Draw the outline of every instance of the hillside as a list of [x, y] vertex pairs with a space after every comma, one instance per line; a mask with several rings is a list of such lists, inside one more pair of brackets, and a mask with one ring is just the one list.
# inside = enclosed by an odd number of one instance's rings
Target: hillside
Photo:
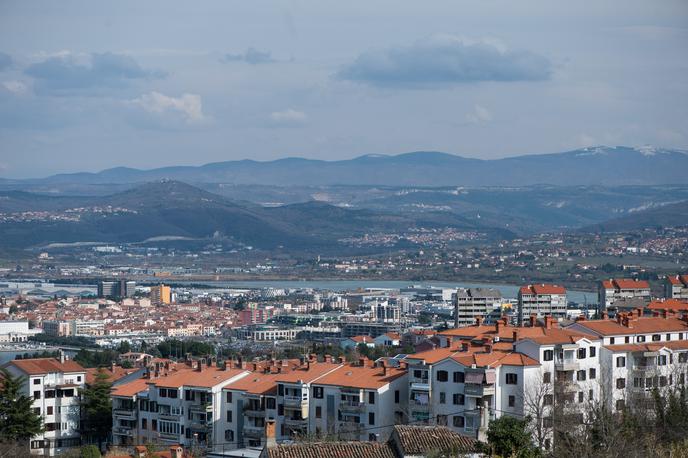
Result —
[[[141, 243], [150, 239], [173, 238], [270, 249], [281, 247], [288, 249], [320, 249], [337, 250], [340, 238], [360, 236], [367, 233], [402, 232], [415, 228], [452, 228], [481, 232], [490, 237], [509, 237], [511, 233], [467, 221], [459, 216], [450, 214], [402, 215], [374, 210], [351, 210], [315, 202], [274, 207], [263, 207], [250, 203], [233, 201], [181, 182], [166, 180], [145, 184], [123, 192], [104, 197], [72, 198], [10, 193], [0, 194], [0, 213], [7, 215], [5, 221], [0, 223], [0, 247], [29, 248], [55, 243], [95, 242], [104, 243]], [[17, 216], [11, 212], [28, 200], [37, 214]]]
[[277, 183], [282, 186], [359, 185], [400, 186], [523, 186], [545, 184], [562, 186], [585, 185], [655, 185], [688, 183], [688, 154], [684, 151], [655, 148], [607, 147], [602, 146], [552, 154], [529, 155], [492, 160], [472, 159], [439, 152], [415, 152], [396, 155], [367, 155], [348, 160], [332, 161], [292, 158], [263, 162], [248, 160], [218, 162], [199, 166], [176, 166], [147, 170], [119, 167], [95, 173], [79, 173], [55, 175], [44, 179], [8, 181], [2, 184], [3, 188], [43, 184], [59, 185], [143, 183], [167, 178], [196, 184], [204, 183], [256, 184]]
[[681, 202], [641, 211], [635, 212], [624, 217], [612, 219], [608, 221], [581, 229], [582, 231], [599, 232], [615, 232], [633, 230], [641, 230], [647, 228], [684, 226], [688, 226], [688, 200]]

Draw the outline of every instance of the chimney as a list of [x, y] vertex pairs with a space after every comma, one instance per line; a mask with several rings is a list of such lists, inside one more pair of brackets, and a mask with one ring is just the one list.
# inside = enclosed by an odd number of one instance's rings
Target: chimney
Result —
[[461, 347], [461, 351], [466, 352], [467, 352], [469, 347], [468, 343], [464, 342], [462, 342]]
[[274, 419], [265, 419], [265, 427], [266, 447], [271, 448], [276, 446], [276, 427]]
[[545, 328], [547, 329], [551, 329], [556, 326], [554, 324], [554, 319], [552, 316], [548, 315], [546, 316], [545, 317]]
[[114, 373], [116, 369], [117, 366], [115, 362], [112, 362], [111, 365], [111, 372]]
[[399, 368], [405, 370], [406, 370], [408, 366], [406, 361], [399, 361]]
[[662, 309], [661, 314], [662, 312], [662, 318], [667, 319], [668, 317], [668, 310], [666, 309]]
[[616, 318], [617, 324], [621, 324], [623, 320], [625, 317], [625, 313], [621, 313], [617, 312]]
[[180, 445], [174, 445], [170, 446], [170, 457], [173, 458], [183, 458], [184, 451], [182, 446]]
[[[483, 317], [481, 316], [476, 316], [475, 318], [476, 326], [481, 326], [483, 319]], [[457, 326], [454, 326], [458, 328], [458, 324], [457, 322]]]
[[609, 318], [609, 315], [607, 311], [606, 310], [601, 313], [601, 319], [606, 320]]
[[501, 319], [496, 321], [495, 326], [496, 333], [499, 334], [500, 331], [502, 327], [502, 323]]
[[327, 363], [332, 363], [332, 356], [328, 354], [327, 353], [324, 357], [324, 362]]
[[59, 360], [61, 364], [64, 364], [66, 357], [65, 359], [65, 354], [63, 350], [61, 348], [59, 351]]
[[383, 377], [387, 375], [387, 368], [384, 364], [382, 367], [383, 371], [382, 372]]
[[520, 334], [519, 330], [517, 329], [515, 330], [514, 330], [512, 334], [512, 338], [513, 342], [517, 342], [519, 340]]
[[586, 318], [585, 314], [582, 314], [580, 315], [576, 318], [577, 323], [578, 322], [585, 321], [586, 319]]
[[502, 322], [505, 327], [508, 326], [509, 322], [509, 320], [507, 316], [502, 316], [501, 319]]
[[634, 310], [636, 310], [636, 314], [638, 318], [642, 317], [644, 313], [644, 308], [642, 307], [638, 307]]
[[530, 327], [535, 327], [537, 324], [537, 315], [535, 314], [531, 314], [530, 317]]
[[654, 318], [655, 317], [659, 317], [660, 313], [658, 310], [654, 310], [652, 314]]

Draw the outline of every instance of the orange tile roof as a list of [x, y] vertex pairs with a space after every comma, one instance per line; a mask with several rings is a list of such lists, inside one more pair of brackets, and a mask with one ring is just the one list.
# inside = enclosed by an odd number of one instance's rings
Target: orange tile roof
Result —
[[277, 388], [277, 380], [282, 374], [281, 373], [275, 374], [268, 373], [268, 374], [254, 372], [245, 377], [233, 382], [229, 385], [224, 387], [224, 390], [233, 390], [244, 391], [251, 394], [265, 395], [266, 394], [274, 394]]
[[593, 335], [567, 329], [535, 327], [533, 328], [522, 328], [522, 331], [519, 335], [519, 340], [527, 339], [543, 345], [571, 343], [575, 343], [584, 338], [591, 340], [599, 340], [599, 337]]
[[625, 352], [648, 351], [657, 351], [663, 348], [667, 348], [673, 350], [688, 350], [688, 340], [681, 341], [674, 341], [650, 343], [627, 344], [613, 345], [607, 345], [604, 347], [613, 352]]
[[561, 286], [550, 284], [536, 284], [532, 286], [532, 290], [538, 295], [559, 294], [566, 294], [566, 289]]
[[615, 285], [620, 289], [649, 289], [650, 287], [649, 282], [644, 280], [622, 279], [614, 279]]
[[351, 340], [358, 343], [372, 343], [374, 339], [372, 337], [365, 335], [358, 335], [360, 336], [356, 336], [349, 338]]
[[683, 312], [688, 311], [688, 302], [679, 300], [679, 299], [668, 298], [664, 300], [657, 300], [650, 302], [647, 306], [648, 309], [655, 310], [666, 310], [679, 311]]
[[8, 365], [13, 365], [28, 375], [39, 375], [57, 372], [68, 373], [85, 372], [85, 369], [78, 363], [72, 360], [65, 360], [63, 364], [59, 360], [52, 358], [37, 358], [35, 359], [14, 360], [8, 363]]
[[213, 366], [211, 367], [204, 367], [202, 371], [190, 370], [186, 370], [158, 378], [159, 379], [150, 380], [155, 386], [159, 387], [178, 388], [182, 386], [189, 386], [209, 388], [226, 381], [240, 374], [249, 372], [242, 369], [224, 369]]
[[470, 367], [475, 364], [478, 367], [498, 367], [502, 365], [521, 366], [539, 366], [540, 364], [535, 360], [523, 354], [515, 352], [508, 352], [494, 351], [490, 353], [479, 353], [467, 354], [457, 353], [452, 356], [452, 359], [465, 366]]
[[128, 383], [116, 386], [112, 388], [111, 392], [111, 396], [132, 397], [139, 393], [148, 389], [148, 384], [150, 381], [150, 379], [139, 378], [141, 379], [136, 379]]
[[630, 321], [631, 327], [624, 326], [615, 320], [593, 320], [578, 322], [575, 324], [582, 326], [599, 335], [605, 336], [635, 334], [645, 334], [657, 332], [675, 332], [688, 331], [688, 323], [678, 318], [648, 317], [639, 317]]
[[369, 389], [378, 389], [385, 386], [391, 382], [407, 373], [405, 369], [393, 368], [371, 367], [346, 365], [341, 367], [336, 370], [325, 375], [321, 378], [314, 382], [314, 384]]
[[277, 378], [278, 382], [294, 383], [300, 380], [305, 383], [309, 383], [315, 380], [329, 372], [336, 369], [341, 366], [340, 364], [330, 363], [312, 362], [307, 368], [305, 367], [298, 368], [288, 372], [280, 374]]
[[438, 348], [417, 353], [409, 355], [405, 358], [408, 360], [424, 360], [428, 364], [434, 364], [458, 352], [460, 350], [456, 347], [446, 347], [442, 348]]

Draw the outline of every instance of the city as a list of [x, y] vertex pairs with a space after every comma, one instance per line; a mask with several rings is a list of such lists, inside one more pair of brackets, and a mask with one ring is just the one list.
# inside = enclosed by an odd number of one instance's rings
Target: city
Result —
[[568, 2], [533, 0], [354, 1], [120, 0], [116, 2], [3, 0], [0, 4], [0, 458], [688, 458], [688, 82], [685, 59], [688, 41], [688, 4], [685, 0]]

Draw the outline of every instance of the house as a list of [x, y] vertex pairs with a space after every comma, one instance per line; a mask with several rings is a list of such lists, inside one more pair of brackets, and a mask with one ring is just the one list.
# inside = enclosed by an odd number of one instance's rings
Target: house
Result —
[[374, 345], [380, 347], [395, 347], [400, 346], [401, 340], [401, 336], [397, 333], [392, 332], [388, 332], [379, 336], [374, 339]]
[[375, 348], [375, 341], [372, 337], [365, 335], [359, 335], [343, 339], [340, 342], [340, 347], [345, 350], [354, 349], [359, 345], [363, 344], [370, 348]]

